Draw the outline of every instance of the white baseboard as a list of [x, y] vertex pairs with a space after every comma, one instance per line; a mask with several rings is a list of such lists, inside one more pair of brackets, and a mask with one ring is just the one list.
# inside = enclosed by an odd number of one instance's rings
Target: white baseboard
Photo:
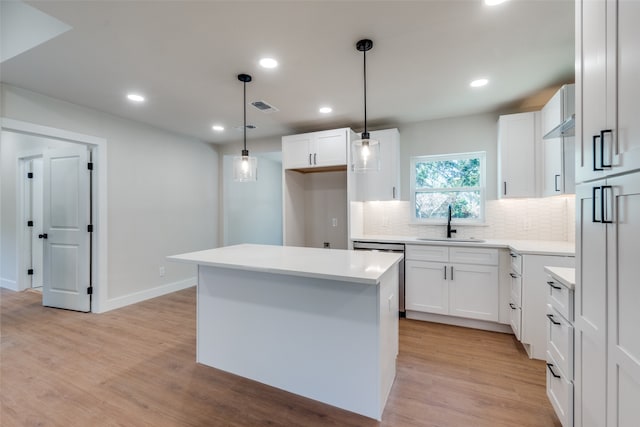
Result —
[[197, 283], [197, 277], [194, 277], [171, 283], [157, 287], [123, 296], [109, 299], [94, 312], [101, 313], [116, 309], [157, 297], [195, 286]]
[[410, 319], [426, 321], [470, 328], [479, 329], [503, 333], [513, 334], [512, 328], [508, 325], [487, 321], [463, 318], [459, 317], [420, 312], [407, 310], [406, 313], [406, 318]]
[[11, 280], [3, 278], [0, 278], [0, 287], [12, 290], [13, 291], [19, 291], [17, 282], [15, 280]]

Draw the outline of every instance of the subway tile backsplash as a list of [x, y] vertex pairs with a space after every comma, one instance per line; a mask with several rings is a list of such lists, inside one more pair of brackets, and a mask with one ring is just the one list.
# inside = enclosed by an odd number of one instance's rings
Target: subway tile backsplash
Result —
[[[575, 241], [575, 195], [544, 198], [487, 200], [485, 224], [481, 226], [466, 226], [453, 223], [457, 232], [455, 237], [463, 238], [508, 239]], [[440, 238], [446, 236], [446, 225], [426, 225], [410, 223], [410, 203], [406, 201], [393, 201], [391, 202], [353, 202], [351, 212], [357, 216], [362, 215], [362, 227], [352, 231], [357, 235], [360, 228], [367, 235], [391, 235]], [[359, 226], [361, 221], [355, 221]]]

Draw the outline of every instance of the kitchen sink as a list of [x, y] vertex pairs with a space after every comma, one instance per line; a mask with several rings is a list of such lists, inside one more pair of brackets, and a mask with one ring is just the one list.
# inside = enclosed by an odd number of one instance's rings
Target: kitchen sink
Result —
[[470, 239], [458, 238], [417, 238], [417, 240], [424, 241], [445, 242], [450, 242], [471, 243], [482, 243], [486, 241], [487, 240], [482, 239], [468, 238]]

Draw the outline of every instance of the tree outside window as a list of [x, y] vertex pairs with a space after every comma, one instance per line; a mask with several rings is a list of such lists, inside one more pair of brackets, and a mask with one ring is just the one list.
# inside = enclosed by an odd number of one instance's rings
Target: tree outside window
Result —
[[484, 220], [485, 191], [484, 190], [486, 153], [482, 152], [444, 155], [412, 157], [411, 162], [411, 191], [414, 220], [421, 222], [439, 222], [447, 219], [449, 204], [452, 208], [452, 217], [463, 222], [478, 223]]

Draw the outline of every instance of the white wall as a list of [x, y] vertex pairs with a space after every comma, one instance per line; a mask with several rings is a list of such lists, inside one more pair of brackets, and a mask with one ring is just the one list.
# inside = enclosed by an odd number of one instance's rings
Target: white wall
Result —
[[413, 156], [482, 151], [486, 151], [486, 188], [487, 199], [496, 199], [497, 177], [497, 122], [498, 116], [494, 114], [481, 114], [476, 115], [434, 120], [405, 124], [399, 126], [400, 135], [401, 195], [402, 200], [409, 200], [410, 159]]
[[264, 155], [252, 153], [258, 160], [258, 179], [254, 182], [234, 182], [232, 178], [233, 157], [241, 154], [224, 155], [223, 179], [224, 184], [224, 245], [247, 243], [282, 245], [282, 162], [274, 160]]
[[[107, 139], [108, 213], [108, 309], [160, 294], [193, 281], [197, 272], [194, 267], [164, 261], [167, 255], [209, 248], [218, 246], [218, 153], [212, 145], [187, 137], [171, 133], [146, 125], [3, 84], [0, 89], [0, 114], [5, 117]], [[5, 233], [10, 233], [4, 217], [14, 202], [2, 192], [2, 227], [0, 231], [3, 259]], [[166, 276], [160, 277], [159, 268], [162, 264], [166, 266]]]

